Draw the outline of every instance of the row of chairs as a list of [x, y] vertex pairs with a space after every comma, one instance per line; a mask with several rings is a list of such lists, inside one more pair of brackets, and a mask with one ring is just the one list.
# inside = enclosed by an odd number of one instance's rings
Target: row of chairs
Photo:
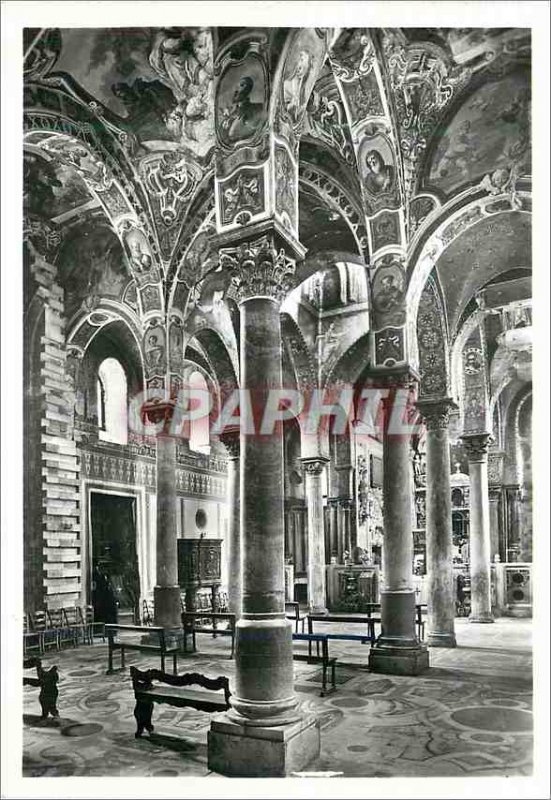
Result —
[[59, 650], [67, 644], [75, 647], [82, 643], [92, 644], [96, 635], [101, 637], [105, 641], [104, 623], [94, 619], [94, 611], [92, 606], [39, 610], [24, 614], [24, 629], [23, 633], [24, 651], [24, 657], [33, 652], [44, 653], [50, 648]]
[[[215, 612], [228, 613], [228, 596], [226, 592], [218, 592], [217, 599], [216, 610], [212, 606], [212, 597], [211, 593], [198, 592], [196, 598], [196, 610], [211, 613]], [[154, 604], [152, 600], [143, 599], [142, 604], [142, 625], [149, 626], [154, 625]], [[182, 612], [186, 611], [185, 595], [180, 594], [180, 604]]]

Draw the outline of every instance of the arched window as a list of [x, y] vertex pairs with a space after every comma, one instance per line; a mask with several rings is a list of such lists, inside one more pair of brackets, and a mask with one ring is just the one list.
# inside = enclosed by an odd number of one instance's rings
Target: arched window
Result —
[[122, 444], [127, 444], [128, 423], [127, 418], [127, 382], [126, 375], [120, 363], [115, 358], [107, 358], [99, 366], [97, 383], [99, 438], [102, 440]]
[[[209, 416], [204, 416], [190, 422], [190, 434], [189, 445], [191, 450], [206, 454], [210, 453]], [[203, 375], [197, 371], [193, 371], [189, 378], [189, 384], [190, 388], [208, 392], [208, 385]]]

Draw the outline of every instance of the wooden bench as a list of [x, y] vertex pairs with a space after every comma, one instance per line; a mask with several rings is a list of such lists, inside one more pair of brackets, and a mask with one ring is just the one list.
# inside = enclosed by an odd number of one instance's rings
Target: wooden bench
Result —
[[[307, 616], [308, 626], [308, 634], [313, 635], [313, 622], [323, 622], [347, 624], [351, 623], [358, 624], [362, 624], [366, 626], [366, 634], [339, 633], [337, 634], [328, 633], [324, 634], [328, 639], [358, 641], [363, 644], [368, 643], [373, 644], [375, 640], [375, 623], [380, 622], [380, 617], [374, 617], [370, 614], [360, 615], [334, 614], [310, 614]], [[308, 649], [311, 653], [311, 642]]]
[[48, 670], [44, 670], [42, 666], [41, 659], [37, 657], [33, 657], [23, 660], [23, 670], [36, 668], [37, 678], [23, 676], [23, 686], [31, 686], [40, 688], [39, 701], [41, 708], [41, 719], [46, 719], [50, 713], [55, 718], [59, 717], [59, 713], [57, 709], [58, 690], [57, 685], [59, 678], [57, 666], [53, 666]]
[[[177, 664], [178, 644], [167, 646], [164, 628], [151, 626], [136, 626], [112, 624], [105, 624], [105, 632], [108, 638], [108, 665], [107, 674], [111, 674], [115, 671], [113, 667], [113, 654], [116, 649], [121, 651], [121, 663], [120, 670], [125, 670], [125, 650], [131, 650], [158, 653], [161, 660], [161, 669], [164, 673], [166, 655], [172, 655], [173, 663], [173, 673], [177, 674]], [[115, 637], [132, 633], [141, 635], [141, 642], [131, 641]]]
[[[145, 728], [151, 734], [154, 730], [151, 720], [154, 703], [171, 705], [177, 707], [189, 707], [210, 713], [224, 711], [230, 708], [229, 699], [231, 695], [228, 677], [222, 676], [213, 679], [197, 673], [191, 673], [180, 675], [171, 675], [155, 669], [143, 671], [131, 666], [130, 670], [136, 702], [134, 713], [137, 725], [135, 738], [140, 738]], [[202, 688], [198, 690], [186, 688], [194, 685]], [[159, 681], [163, 686], [154, 685], [153, 681]]]
[[[337, 658], [329, 658], [328, 642], [329, 636], [326, 634], [303, 634], [295, 633], [292, 635], [293, 641], [304, 641], [308, 643], [309, 649], [308, 655], [300, 653], [293, 653], [293, 659], [306, 661], [309, 663], [322, 663], [322, 689], [319, 696], [323, 697], [336, 690], [335, 673], [335, 669]], [[331, 666], [331, 687], [327, 689], [327, 670]], [[311, 649], [314, 642], [316, 645], [316, 656], [312, 656]], [[321, 656], [318, 650], [321, 643]]]
[[[181, 615], [183, 630], [184, 652], [187, 652], [187, 638], [191, 635], [192, 643], [192, 652], [196, 652], [196, 633], [210, 633], [214, 637], [218, 635], [226, 635], [231, 636], [231, 652], [229, 657], [233, 658], [234, 654], [235, 638], [235, 627], [236, 621], [235, 614], [223, 612], [210, 612], [198, 611], [190, 612], [184, 611]], [[217, 622], [225, 620], [229, 623], [228, 629], [222, 629], [217, 626]], [[211, 626], [201, 624], [204, 620], [211, 621]]]
[[[427, 608], [427, 604], [416, 604], [416, 616], [415, 623], [419, 640], [423, 642], [425, 633], [425, 622], [422, 615]], [[381, 603], [367, 603], [367, 614], [369, 618], [374, 610], [380, 612], [381, 608]], [[375, 618], [374, 617], [375, 621], [381, 621]]]

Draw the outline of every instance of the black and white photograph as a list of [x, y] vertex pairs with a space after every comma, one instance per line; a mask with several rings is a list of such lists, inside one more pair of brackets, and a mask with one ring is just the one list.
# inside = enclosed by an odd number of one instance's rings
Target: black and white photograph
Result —
[[549, 451], [549, 2], [467, 2], [18, 2], [2, 3], [2, 798], [175, 797], [549, 797]]

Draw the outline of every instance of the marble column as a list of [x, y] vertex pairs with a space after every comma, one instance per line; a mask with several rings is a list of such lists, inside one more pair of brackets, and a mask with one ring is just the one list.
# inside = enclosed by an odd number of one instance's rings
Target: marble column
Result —
[[173, 631], [181, 628], [180, 588], [178, 582], [177, 535], [176, 450], [176, 438], [168, 433], [168, 429], [173, 411], [173, 403], [165, 402], [146, 407], [145, 412], [153, 423], [164, 419], [164, 429], [157, 434], [156, 447], [156, 512], [157, 522], [156, 545], [156, 584], [154, 588], [154, 611], [155, 625]]
[[329, 504], [329, 524], [330, 532], [329, 530], [330, 546], [330, 560], [334, 557], [338, 557], [338, 507], [336, 501], [332, 500]]
[[383, 438], [383, 450], [384, 586], [381, 590], [381, 609], [382, 631], [369, 655], [369, 665], [372, 672], [414, 675], [420, 673], [429, 667], [429, 656], [426, 646], [418, 641], [415, 626], [416, 611], [412, 569], [413, 553], [411, 481], [410, 470], [410, 435], [405, 433], [393, 433], [389, 431], [389, 422], [394, 401], [394, 387], [405, 388], [410, 386], [411, 378], [408, 373], [402, 373], [391, 379], [389, 396], [385, 400], [385, 424]]
[[490, 530], [489, 508], [487, 454], [491, 438], [490, 433], [464, 435], [461, 437], [468, 457], [470, 481], [470, 566], [471, 588], [471, 610], [469, 621], [475, 623], [494, 623], [491, 608]]
[[426, 441], [426, 459], [427, 469], [426, 492], [426, 530], [428, 626], [427, 642], [430, 647], [456, 647], [456, 640], [454, 628], [455, 612], [455, 596], [452, 563], [452, 532], [451, 509], [450, 464], [448, 426], [450, 410], [456, 406], [452, 400], [447, 399], [419, 402], [417, 406], [423, 415], [427, 432]]
[[490, 560], [493, 564], [496, 555], [500, 557], [500, 500], [502, 492], [501, 487], [489, 487], [489, 502], [490, 534]]
[[239, 468], [240, 438], [239, 429], [225, 431], [220, 438], [227, 449], [229, 458], [228, 465], [227, 485], [228, 507], [229, 512], [228, 521], [228, 599], [229, 611], [239, 619], [242, 608], [242, 575], [241, 552], [240, 519], [240, 473]]
[[307, 508], [308, 536], [308, 605], [310, 613], [326, 613], [325, 542], [322, 484], [322, 474], [328, 459], [320, 457], [302, 459], [305, 472], [305, 496]]
[[292, 626], [285, 616], [283, 470], [283, 449], [282, 426], [277, 424], [270, 432], [261, 432], [260, 424], [270, 391], [280, 389], [282, 382], [282, 351], [279, 309], [286, 283], [285, 260], [276, 236], [271, 234], [219, 253], [222, 267], [231, 273], [240, 309], [240, 385], [251, 401], [254, 429], [244, 423], [244, 407], [241, 408], [240, 471], [240, 501], [242, 580], [242, 614], [236, 626], [235, 678], [232, 683], [231, 709], [222, 717], [212, 721], [208, 737], [208, 763], [210, 769], [229, 775], [253, 776], [285, 775], [292, 769], [301, 769], [320, 753], [319, 723], [300, 709], [294, 690]]

